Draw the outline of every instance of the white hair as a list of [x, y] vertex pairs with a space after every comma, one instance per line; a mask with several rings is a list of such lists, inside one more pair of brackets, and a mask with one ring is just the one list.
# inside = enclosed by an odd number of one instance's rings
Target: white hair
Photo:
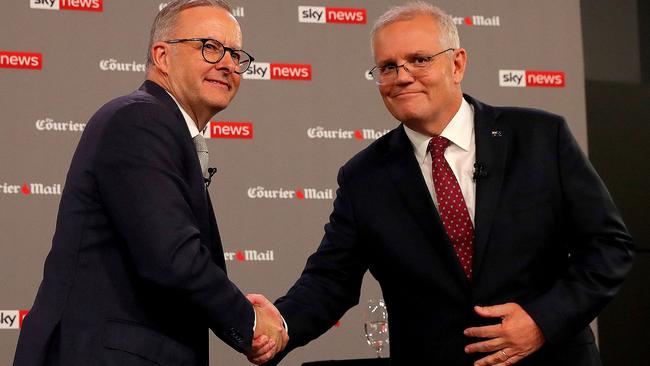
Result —
[[153, 43], [164, 40], [167, 38], [174, 28], [178, 19], [179, 14], [184, 10], [191, 8], [202, 6], [209, 6], [221, 8], [232, 14], [232, 9], [226, 1], [222, 0], [172, 0], [162, 9], [158, 13], [151, 27], [149, 43], [147, 54], [147, 67], [153, 65], [153, 59], [151, 53]]
[[439, 32], [440, 42], [443, 48], [452, 48], [456, 49], [460, 47], [460, 42], [457, 28], [452, 17], [438, 7], [423, 1], [412, 1], [406, 4], [395, 6], [391, 8], [379, 17], [375, 22], [370, 33], [371, 37], [371, 47], [374, 55], [374, 49], [372, 42], [377, 32], [388, 25], [398, 21], [409, 20], [417, 16], [423, 15], [431, 17], [437, 24], [439, 28]]

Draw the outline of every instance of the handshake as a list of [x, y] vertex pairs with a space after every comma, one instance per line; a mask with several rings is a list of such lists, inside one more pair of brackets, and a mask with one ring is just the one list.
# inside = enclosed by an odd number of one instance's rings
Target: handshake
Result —
[[256, 323], [251, 351], [247, 356], [249, 361], [257, 365], [267, 362], [286, 347], [289, 339], [287, 331], [284, 321], [280, 313], [272, 303], [262, 295], [256, 294], [250, 294], [246, 296], [253, 305], [256, 317]]

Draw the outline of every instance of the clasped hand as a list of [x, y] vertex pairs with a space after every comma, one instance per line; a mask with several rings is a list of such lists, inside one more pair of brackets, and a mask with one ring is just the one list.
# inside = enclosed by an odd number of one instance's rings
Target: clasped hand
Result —
[[257, 365], [259, 365], [268, 361], [285, 348], [289, 338], [284, 326], [284, 322], [277, 308], [267, 299], [263, 295], [255, 294], [250, 294], [246, 296], [253, 305], [256, 315], [256, 324], [251, 353], [247, 355], [249, 361]]

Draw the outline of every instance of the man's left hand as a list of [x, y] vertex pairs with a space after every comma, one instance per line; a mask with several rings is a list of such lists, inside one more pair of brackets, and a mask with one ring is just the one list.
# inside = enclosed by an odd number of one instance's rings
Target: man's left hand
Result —
[[481, 366], [494, 365], [501, 366], [512, 365], [538, 350], [544, 344], [545, 339], [540, 329], [534, 321], [522, 307], [515, 303], [507, 303], [498, 305], [483, 307], [475, 306], [476, 313], [485, 318], [501, 318], [501, 323], [487, 326], [467, 328], [463, 334], [469, 337], [487, 338], [480, 342], [473, 343], [465, 347], [465, 353], [485, 352], [493, 353], [475, 362], [473, 366]]

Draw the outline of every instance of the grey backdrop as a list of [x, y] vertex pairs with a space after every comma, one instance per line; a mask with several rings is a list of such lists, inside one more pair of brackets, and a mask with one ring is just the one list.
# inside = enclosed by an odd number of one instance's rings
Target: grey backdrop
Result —
[[[313, 1], [232, 0], [244, 33], [244, 47], [261, 63], [311, 65], [311, 80], [244, 80], [235, 101], [213, 121], [252, 122], [253, 139], [209, 139], [212, 164], [220, 169], [210, 189], [223, 238], [230, 277], [246, 292], [264, 293], [272, 300], [283, 294], [299, 275], [309, 254], [316, 249], [333, 203], [328, 190], [335, 190], [337, 168], [384, 131], [398, 125], [384, 108], [374, 83], [365, 79], [364, 73], [372, 64], [368, 37], [373, 20], [396, 1]], [[107, 100], [138, 88], [145, 75], [139, 70], [144, 62], [149, 27], [162, 2], [153, 0], [104, 0], [102, 12], [31, 9], [38, 0], [14, 0], [0, 5], [0, 199], [0, 314], [0, 365], [10, 365], [19, 331], [8, 323], [12, 312], [30, 308], [41, 278], [44, 259], [50, 247], [60, 193], [71, 157], [81, 134], [80, 130], [92, 114]], [[459, 1], [446, 0], [435, 3], [459, 19], [460, 43], [468, 50], [469, 60], [463, 91], [490, 104], [539, 107], [565, 116], [582, 147], [586, 149], [586, 132], [583, 60], [578, 0], [525, 0]], [[283, 364], [296, 365], [311, 360], [373, 357], [373, 351], [366, 345], [362, 323], [362, 306], [355, 307], [342, 318], [340, 324], [319, 339], [289, 356]], [[298, 6], [312, 6], [366, 9], [366, 24], [300, 23]], [[563, 71], [564, 87], [500, 87], [499, 70]], [[247, 365], [246, 359], [213, 337], [211, 365]], [[33, 52], [42, 53], [42, 70], [6, 68], [11, 61], [7, 52]], [[373, 278], [366, 276], [360, 302], [382, 295]], [[290, 190], [294, 199], [250, 198], [260, 191]], [[318, 138], [322, 132], [342, 129], [347, 138]], [[308, 189], [321, 191], [326, 199], [310, 199]], [[137, 71], [118, 71], [118, 63], [126, 64]], [[354, 138], [354, 131], [359, 131], [363, 137], [372, 132], [373, 138]], [[255, 261], [250, 251], [261, 253]]]

